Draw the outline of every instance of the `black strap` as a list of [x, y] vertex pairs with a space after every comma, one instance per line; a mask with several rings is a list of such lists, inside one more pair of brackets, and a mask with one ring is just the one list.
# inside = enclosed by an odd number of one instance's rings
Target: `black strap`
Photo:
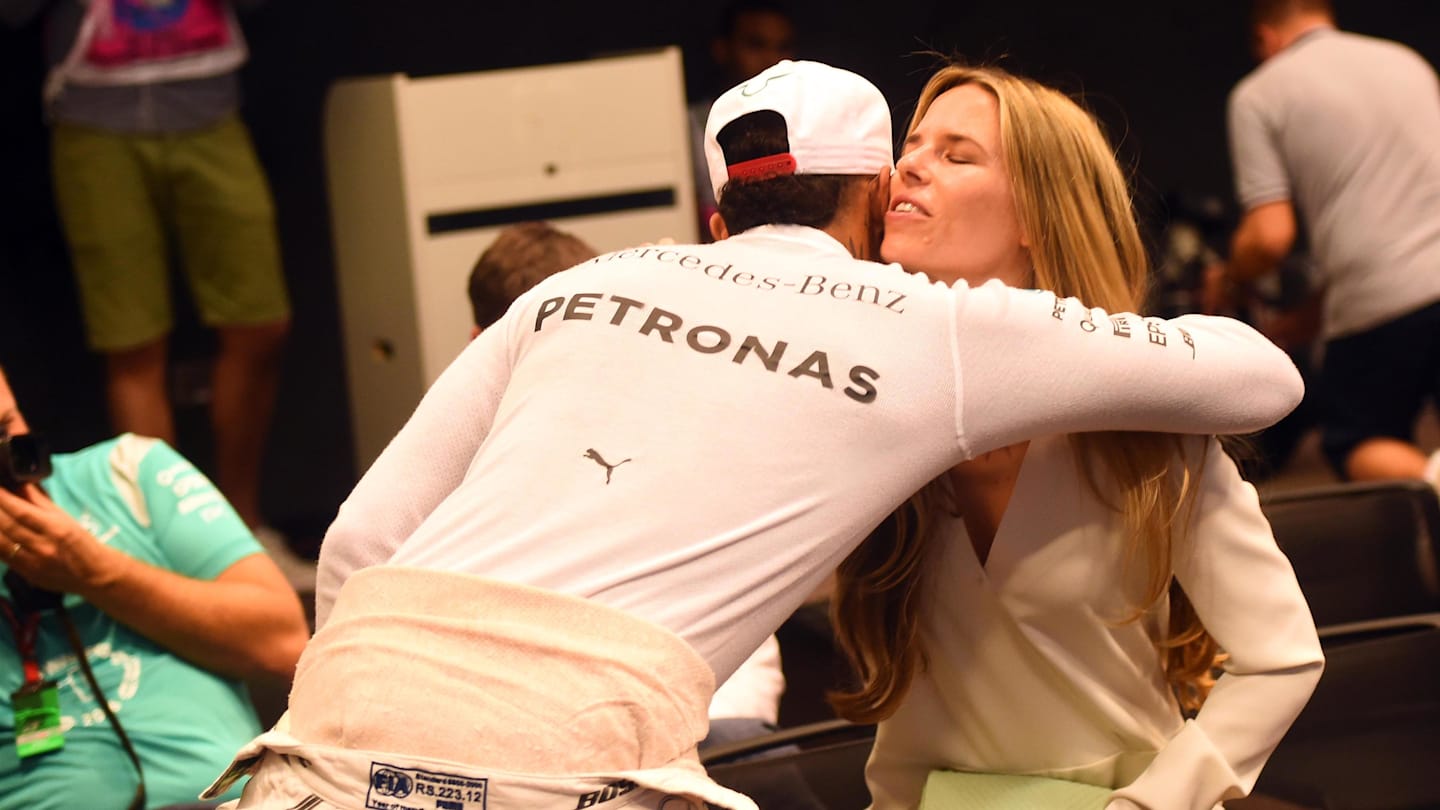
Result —
[[133, 799], [129, 806], [129, 810], [144, 810], [146, 802], [145, 780], [140, 760], [120, 722], [109, 706], [109, 702], [97, 682], [84, 651], [84, 645], [63, 603], [57, 606], [58, 615], [75, 652], [83, 673], [96, 699], [119, 739], [125, 751], [136, 769], [138, 781]]

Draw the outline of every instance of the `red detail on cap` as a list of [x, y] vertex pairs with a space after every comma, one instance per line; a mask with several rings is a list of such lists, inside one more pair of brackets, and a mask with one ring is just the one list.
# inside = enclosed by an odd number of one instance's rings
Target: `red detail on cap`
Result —
[[744, 182], [763, 180], [778, 176], [795, 174], [797, 167], [797, 161], [791, 153], [783, 153], [733, 164], [727, 167], [729, 179]]

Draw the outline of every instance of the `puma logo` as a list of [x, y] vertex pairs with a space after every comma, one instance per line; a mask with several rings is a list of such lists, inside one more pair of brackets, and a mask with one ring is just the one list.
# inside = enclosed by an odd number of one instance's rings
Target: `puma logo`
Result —
[[590, 448], [585, 452], [584, 457], [592, 460], [606, 469], [606, 486], [610, 483], [612, 474], [614, 470], [625, 463], [629, 462], [633, 459], [627, 458], [615, 464], [610, 464], [601, 456], [597, 450]]

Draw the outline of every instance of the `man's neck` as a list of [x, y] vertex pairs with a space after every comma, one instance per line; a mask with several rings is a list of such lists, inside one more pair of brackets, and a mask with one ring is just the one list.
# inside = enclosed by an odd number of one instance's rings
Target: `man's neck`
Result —
[[1305, 36], [1317, 30], [1335, 28], [1334, 20], [1326, 15], [1312, 14], [1308, 15], [1299, 15], [1286, 23], [1282, 30], [1282, 40], [1281, 51], [1289, 48]]
[[845, 246], [854, 258], [862, 260], [874, 260], [876, 251], [866, 233], [867, 229], [848, 222], [843, 223], [838, 220], [822, 230]]
[[853, 257], [861, 260], [878, 261], [881, 233], [879, 227], [883, 224], [884, 210], [882, 206], [888, 199], [888, 192], [876, 193], [870, 184], [847, 192], [852, 195], [843, 202], [833, 221], [823, 230], [847, 248]]

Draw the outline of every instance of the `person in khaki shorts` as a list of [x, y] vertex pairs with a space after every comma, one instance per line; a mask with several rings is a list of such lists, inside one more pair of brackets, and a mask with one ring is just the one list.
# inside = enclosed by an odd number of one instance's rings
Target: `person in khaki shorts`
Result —
[[16, 24], [47, 8], [48, 50], [52, 68], [44, 90], [52, 128], [53, 177], [59, 214], [70, 248], [90, 347], [106, 356], [108, 406], [114, 429], [175, 441], [174, 419], [167, 393], [169, 336], [173, 325], [170, 267], [178, 264], [203, 322], [218, 331], [219, 347], [213, 366], [211, 415], [218, 485], [298, 588], [313, 584], [313, 565], [297, 558], [274, 530], [264, 525], [259, 500], [261, 461], [273, 411], [282, 351], [291, 321], [270, 193], [247, 131], [237, 114], [239, 94], [236, 72], [247, 56], [244, 41], [229, 2], [213, 0], [155, 6], [122, 1], [81, 3], [76, 0], [0, 0], [0, 18]]

